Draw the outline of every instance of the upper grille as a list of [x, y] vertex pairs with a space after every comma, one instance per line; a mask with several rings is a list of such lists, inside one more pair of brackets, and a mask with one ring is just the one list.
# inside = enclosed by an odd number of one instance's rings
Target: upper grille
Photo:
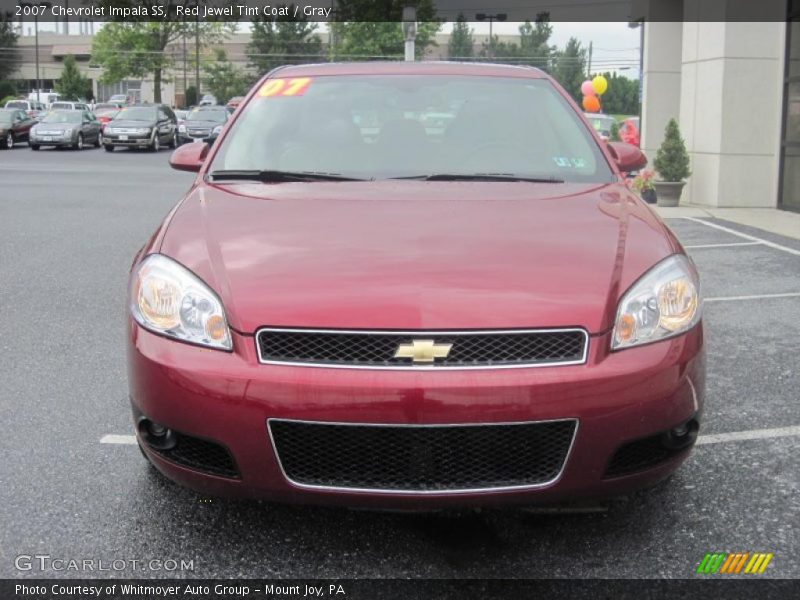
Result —
[[269, 427], [277, 457], [286, 476], [293, 483], [306, 486], [419, 493], [445, 491], [469, 491], [546, 485], [557, 479], [565, 463], [577, 426], [576, 420], [524, 423], [467, 425], [376, 425], [308, 422], [269, 419]]
[[[493, 368], [581, 363], [585, 360], [588, 337], [583, 329], [543, 330], [521, 330], [470, 332], [413, 332], [275, 329], [266, 327], [257, 333], [257, 346], [261, 363], [301, 364], [336, 367], [383, 368]], [[438, 345], [453, 344], [446, 358], [438, 358], [432, 363], [414, 363], [410, 358], [394, 358], [400, 345], [410, 344], [415, 340], [432, 340]]]

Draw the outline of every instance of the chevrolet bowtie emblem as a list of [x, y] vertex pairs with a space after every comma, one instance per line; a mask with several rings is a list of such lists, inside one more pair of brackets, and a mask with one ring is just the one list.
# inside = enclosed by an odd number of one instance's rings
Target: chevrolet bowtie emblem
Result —
[[409, 344], [400, 344], [394, 356], [396, 358], [410, 358], [415, 363], [433, 363], [436, 358], [446, 358], [452, 348], [452, 344], [436, 344], [434, 340], [414, 340]]

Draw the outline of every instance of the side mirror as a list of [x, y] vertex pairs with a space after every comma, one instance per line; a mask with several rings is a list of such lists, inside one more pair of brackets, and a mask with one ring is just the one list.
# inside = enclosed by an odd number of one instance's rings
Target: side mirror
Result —
[[639, 170], [646, 166], [648, 161], [646, 155], [636, 146], [622, 142], [607, 142], [607, 147], [612, 157], [615, 161], [620, 171], [624, 173]]
[[198, 172], [202, 166], [205, 159], [208, 153], [209, 145], [204, 143], [190, 143], [178, 147], [172, 154], [169, 161], [172, 168], [178, 170], [193, 172]]

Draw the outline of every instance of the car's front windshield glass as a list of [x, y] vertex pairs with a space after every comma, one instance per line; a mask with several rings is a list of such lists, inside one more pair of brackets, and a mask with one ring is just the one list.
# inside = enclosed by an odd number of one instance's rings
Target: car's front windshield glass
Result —
[[186, 120], [189, 121], [210, 121], [220, 123], [224, 123], [226, 120], [229, 113], [224, 109], [195, 109], [189, 114]]
[[467, 176], [487, 174], [576, 182], [611, 182], [612, 173], [595, 141], [575, 112], [547, 79], [470, 76], [329, 76], [283, 81], [269, 80], [247, 106], [213, 161], [210, 171], [241, 170], [308, 172], [334, 174], [361, 179], [375, 179], [446, 174]]
[[16, 108], [28, 110], [28, 103], [23, 101], [9, 101], [6, 105], [7, 108]]
[[155, 109], [147, 107], [133, 107], [122, 109], [114, 120], [152, 121], [155, 120], [156, 114]]
[[81, 113], [77, 112], [55, 112], [47, 115], [42, 122], [50, 124], [59, 123], [77, 123], [81, 121]]

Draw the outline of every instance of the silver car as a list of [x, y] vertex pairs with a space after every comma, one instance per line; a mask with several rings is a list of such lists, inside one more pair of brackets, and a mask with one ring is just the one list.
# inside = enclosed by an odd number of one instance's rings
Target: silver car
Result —
[[102, 144], [101, 124], [92, 113], [82, 110], [60, 110], [48, 113], [37, 125], [32, 128], [29, 139], [29, 145], [34, 150], [38, 150], [43, 146], [68, 147], [76, 149], [83, 149], [88, 143], [98, 147]]

